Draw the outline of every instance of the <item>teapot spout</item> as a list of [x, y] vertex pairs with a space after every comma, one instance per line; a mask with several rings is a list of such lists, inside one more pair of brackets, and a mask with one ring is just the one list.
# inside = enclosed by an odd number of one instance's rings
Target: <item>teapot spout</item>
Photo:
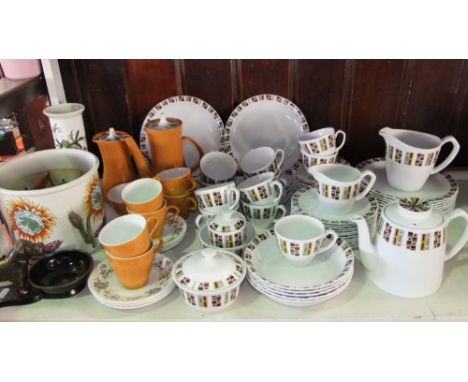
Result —
[[361, 216], [357, 216], [349, 219], [357, 225], [358, 231], [358, 241], [361, 261], [367, 270], [371, 270], [375, 267], [377, 260], [377, 252], [371, 238], [369, 228], [365, 219]]
[[138, 173], [140, 177], [151, 177], [151, 170], [144, 156], [140, 150], [134, 139], [130, 136], [125, 136], [124, 141], [127, 147], [128, 151], [133, 158]]

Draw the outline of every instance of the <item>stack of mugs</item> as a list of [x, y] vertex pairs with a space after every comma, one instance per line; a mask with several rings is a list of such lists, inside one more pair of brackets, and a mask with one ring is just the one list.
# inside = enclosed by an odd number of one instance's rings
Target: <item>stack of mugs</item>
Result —
[[167, 169], [160, 172], [156, 175], [155, 179], [159, 181], [162, 185], [163, 192], [165, 201], [170, 205], [175, 206], [178, 208], [180, 214], [184, 219], [188, 217], [189, 213], [197, 210], [197, 202], [194, 196], [194, 191], [196, 187], [196, 183], [192, 176], [190, 168], [184, 167], [177, 167], [175, 168]]
[[147, 284], [151, 270], [154, 257], [162, 247], [162, 240], [158, 239], [153, 241], [152, 238], [159, 225], [159, 221], [157, 217], [152, 217], [147, 220], [142, 216], [135, 214], [128, 214], [117, 218], [113, 220], [102, 229], [99, 235], [99, 241], [105, 250], [109, 263], [121, 284], [126, 288], [131, 289], [141, 288]]
[[160, 181], [152, 178], [144, 178], [133, 181], [125, 186], [122, 191], [122, 198], [126, 206], [128, 214], [138, 214], [145, 218], [149, 225], [152, 233], [151, 236], [152, 239], [159, 239], [162, 235], [165, 223], [175, 218], [179, 215], [179, 208], [173, 205], [169, 205], [163, 196], [163, 187]]
[[[303, 165], [306, 170], [310, 167], [319, 164], [328, 164], [335, 163], [337, 157], [340, 149], [344, 146], [346, 139], [346, 133], [341, 130], [335, 131], [334, 127], [325, 127], [311, 132], [305, 133], [298, 140], [301, 152], [302, 161]], [[342, 137], [341, 142], [339, 146], [337, 146], [337, 139], [340, 134]]]

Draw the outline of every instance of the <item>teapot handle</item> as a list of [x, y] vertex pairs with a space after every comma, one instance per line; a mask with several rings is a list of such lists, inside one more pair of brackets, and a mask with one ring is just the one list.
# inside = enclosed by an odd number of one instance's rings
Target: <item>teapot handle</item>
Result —
[[452, 143], [453, 147], [452, 151], [451, 152], [445, 160], [437, 166], [432, 169], [431, 174], [435, 174], [439, 172], [448, 166], [453, 160], [458, 153], [460, 149], [460, 145], [456, 139], [452, 136], [446, 136], [442, 141], [441, 147], [447, 143]]
[[465, 225], [464, 230], [458, 240], [450, 249], [445, 255], [445, 261], [449, 260], [462, 250], [468, 240], [468, 213], [461, 209], [456, 209], [447, 214], [446, 219], [447, 217], [447, 226], [453, 219], [461, 218], [465, 221]]
[[199, 158], [197, 164], [189, 169], [193, 170], [192, 171], [192, 172], [198, 170], [200, 165], [200, 159], [203, 157], [204, 153], [204, 152], [202, 148], [198, 143], [197, 141], [192, 138], [187, 136], [183, 136], [182, 139], [182, 141], [186, 140], [191, 142], [196, 148], [199, 154]]

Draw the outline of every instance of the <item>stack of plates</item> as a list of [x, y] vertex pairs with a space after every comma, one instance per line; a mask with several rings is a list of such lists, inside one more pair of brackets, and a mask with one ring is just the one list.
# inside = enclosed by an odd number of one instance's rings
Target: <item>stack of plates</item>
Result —
[[120, 284], [106, 259], [100, 263], [93, 271], [89, 277], [88, 282], [88, 288], [97, 301], [106, 306], [117, 309], [135, 309], [151, 305], [161, 300], [169, 295], [175, 287], [174, 283], [171, 276], [172, 262], [168, 257], [158, 254], [154, 261], [148, 283], [144, 287], [137, 289], [126, 289]]
[[182, 242], [185, 237], [187, 229], [187, 224], [185, 220], [180, 216], [176, 216], [175, 218], [165, 222], [162, 237], [163, 241], [163, 245], [160, 252], [166, 251], [176, 246]]
[[[314, 178], [305, 169], [301, 160], [299, 160], [293, 165], [292, 169], [292, 175], [295, 182], [296, 188], [302, 187], [305, 185], [309, 185], [317, 188], [317, 184]], [[351, 165], [346, 160], [340, 157], [337, 156], [336, 163], [347, 165]]]
[[411, 192], [400, 191], [390, 186], [387, 181], [385, 162], [385, 158], [374, 158], [360, 163], [355, 167], [361, 170], [367, 169], [373, 171], [377, 178], [375, 183], [369, 194], [377, 200], [381, 211], [385, 205], [403, 198], [419, 198], [427, 200], [432, 207], [436, 208], [443, 213], [447, 213], [454, 209], [459, 189], [458, 185], [450, 175], [441, 173], [430, 176], [426, 183], [419, 191]]
[[349, 245], [339, 237], [335, 246], [327, 252], [315, 256], [311, 264], [304, 267], [294, 267], [281, 254], [274, 231], [270, 230], [258, 235], [245, 249], [244, 256], [247, 267], [247, 279], [252, 287], [270, 299], [283, 305], [302, 307], [314, 305], [330, 299], [336, 296], [346, 289], [352, 278], [354, 267], [354, 258], [353, 251]]
[[376, 199], [372, 197], [366, 197], [356, 202], [351, 212], [345, 215], [330, 215], [328, 211], [319, 202], [317, 192], [314, 188], [302, 188], [295, 192], [291, 199], [291, 214], [303, 214], [314, 217], [322, 221], [326, 228], [332, 229], [354, 249], [358, 249], [358, 234], [357, 225], [353, 222], [349, 220], [351, 217], [360, 216], [364, 217], [371, 229], [372, 235], [375, 231], [378, 212], [378, 204]]

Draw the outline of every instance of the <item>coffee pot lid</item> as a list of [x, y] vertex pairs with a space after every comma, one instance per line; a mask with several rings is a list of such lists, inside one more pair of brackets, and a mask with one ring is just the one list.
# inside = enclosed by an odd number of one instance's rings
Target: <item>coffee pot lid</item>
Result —
[[164, 130], [174, 128], [180, 126], [182, 123], [182, 121], [176, 118], [169, 117], [165, 117], [165, 115], [161, 114], [160, 118], [155, 119], [148, 122], [147, 122], [146, 126], [148, 129], [159, 130]]
[[230, 232], [237, 231], [245, 225], [245, 217], [241, 213], [234, 211], [226, 211], [216, 215], [210, 220], [209, 224], [210, 228], [216, 231], [221, 232]]
[[97, 139], [103, 141], [121, 141], [122, 139], [121, 134], [120, 136], [118, 131], [117, 133], [113, 127], [110, 127], [108, 131], [99, 136]]
[[430, 230], [438, 228], [444, 221], [443, 215], [437, 210], [432, 208], [430, 204], [426, 200], [414, 197], [410, 198], [402, 198], [397, 202], [389, 204], [384, 208], [383, 215], [393, 222], [395, 225], [409, 229]]
[[174, 265], [173, 275], [175, 283], [185, 290], [201, 291], [220, 291], [224, 289], [232, 287], [233, 284], [242, 282], [246, 272], [246, 269], [242, 259], [238, 256], [230, 252], [217, 248], [206, 248], [201, 250], [190, 253], [178, 260]]

